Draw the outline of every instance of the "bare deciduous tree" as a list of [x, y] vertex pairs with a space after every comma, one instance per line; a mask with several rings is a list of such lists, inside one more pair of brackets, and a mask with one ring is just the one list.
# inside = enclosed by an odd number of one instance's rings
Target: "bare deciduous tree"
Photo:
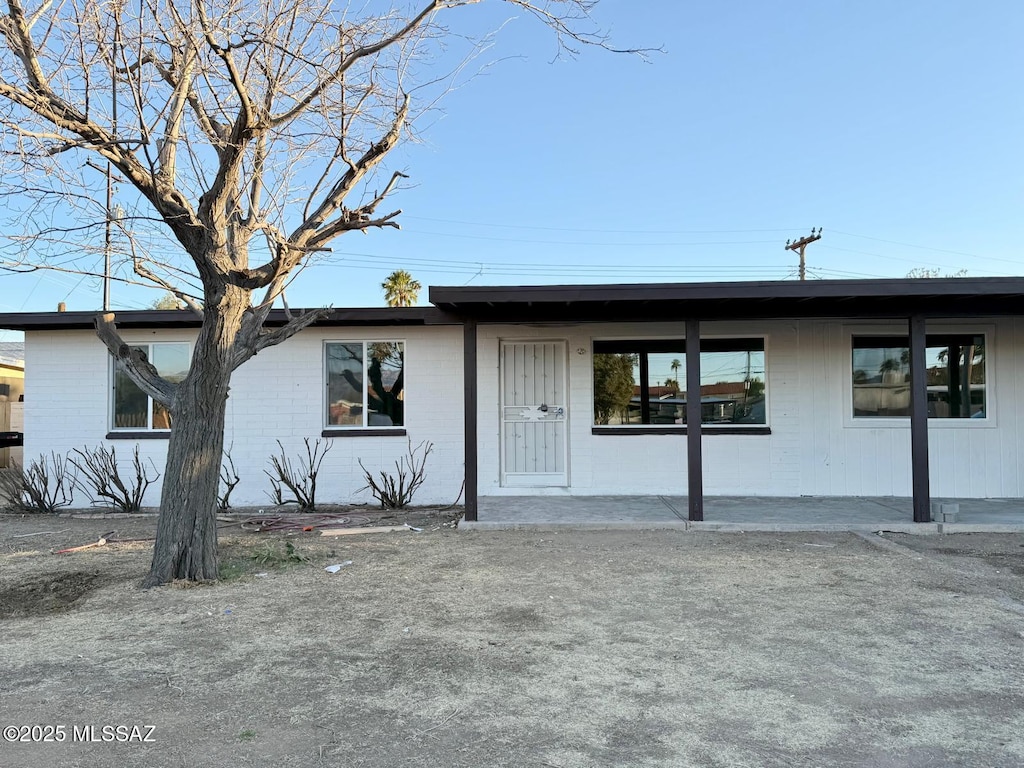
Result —
[[[189, 374], [179, 384], [164, 380], [143, 353], [123, 342], [110, 312], [96, 317], [97, 333], [112, 355], [144, 392], [167, 408], [173, 418], [154, 558], [144, 585], [218, 578], [215, 515], [227, 396], [232, 372], [260, 351], [285, 340], [329, 313], [326, 308], [291, 317], [283, 326], [267, 327], [268, 312], [297, 273], [345, 232], [396, 227], [399, 211], [380, 208], [404, 174], [383, 172], [382, 161], [408, 134], [410, 121], [445, 89], [443, 75], [423, 62], [452, 36], [442, 24], [452, 10], [476, 0], [440, 0], [353, 4], [297, 0], [8, 0], [0, 16], [0, 109], [6, 157], [18, 167], [4, 170], [4, 193], [17, 195], [30, 227], [16, 269], [59, 268], [97, 275], [97, 268], [81, 263], [82, 243], [119, 241], [129, 270], [121, 280], [157, 286], [171, 293], [202, 318]], [[504, 0], [552, 28], [563, 46], [607, 43], [589, 27], [593, 0]], [[109, 177], [122, 189], [124, 210], [114, 217], [100, 200]], [[48, 209], [55, 200], [63, 207], [58, 217]], [[66, 262], [53, 255], [66, 244]]]

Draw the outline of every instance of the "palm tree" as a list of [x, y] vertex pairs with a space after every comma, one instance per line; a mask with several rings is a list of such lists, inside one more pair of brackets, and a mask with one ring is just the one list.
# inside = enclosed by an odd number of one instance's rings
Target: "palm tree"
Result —
[[900, 361], [895, 358], [885, 358], [879, 366], [879, 371], [883, 373], [899, 371], [901, 367]]
[[673, 372], [673, 376], [676, 390], [679, 391], [678, 377], [678, 373], [681, 363], [679, 359], [672, 359], [670, 366]]
[[421, 286], [419, 282], [413, 279], [410, 273], [404, 270], [394, 270], [381, 285], [385, 293], [385, 299], [389, 307], [409, 307], [416, 304]]

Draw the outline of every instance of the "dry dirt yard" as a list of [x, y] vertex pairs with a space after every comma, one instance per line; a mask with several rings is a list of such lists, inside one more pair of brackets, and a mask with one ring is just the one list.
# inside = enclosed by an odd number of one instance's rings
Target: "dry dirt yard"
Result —
[[[526, 766], [564, 768], [599, 766], [999, 767], [1024, 766], [1024, 536], [862, 537], [852, 534], [732, 534], [669, 532], [457, 532], [427, 514], [423, 531], [326, 538], [310, 533], [244, 533], [235, 525], [222, 533], [226, 579], [213, 585], [139, 590], [151, 545], [129, 541], [57, 556], [50, 551], [107, 538], [144, 539], [153, 531], [152, 519], [1, 518], [0, 528], [0, 725], [65, 727], [64, 742], [0, 744], [0, 766], [206, 767], [243, 766]], [[323, 567], [350, 560], [333, 576]], [[21, 728], [32, 739], [46, 732]]]

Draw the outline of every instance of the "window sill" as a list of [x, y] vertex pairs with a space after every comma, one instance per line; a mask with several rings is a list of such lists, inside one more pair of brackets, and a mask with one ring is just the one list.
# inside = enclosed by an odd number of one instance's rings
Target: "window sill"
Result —
[[140, 431], [118, 430], [116, 431], [111, 431], [107, 433], [105, 439], [110, 440], [143, 440], [147, 439], [166, 440], [170, 438], [170, 431]]
[[[614, 435], [618, 436], [647, 435], [687, 435], [687, 426], [659, 426], [614, 427], [594, 426], [592, 430], [592, 435]], [[706, 426], [701, 429], [702, 436], [723, 435], [771, 435], [771, 428], [767, 426], [734, 426], [722, 427]]]
[[[943, 418], [930, 417], [927, 420], [928, 430], [965, 429], [988, 429], [997, 427], [995, 418], [989, 417], [984, 419], [972, 418]], [[844, 427], [858, 429], [866, 428], [873, 429], [910, 429], [910, 417], [902, 416], [900, 417], [848, 417], [844, 422]]]
[[337, 428], [333, 429], [324, 429], [320, 436], [325, 438], [344, 437], [375, 437], [398, 436], [406, 436], [407, 432], [405, 428], [389, 428], [385, 429], [375, 428], [356, 428], [342, 429]]

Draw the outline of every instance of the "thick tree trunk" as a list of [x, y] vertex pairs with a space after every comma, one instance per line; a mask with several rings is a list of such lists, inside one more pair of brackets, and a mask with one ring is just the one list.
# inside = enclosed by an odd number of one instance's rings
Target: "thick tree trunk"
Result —
[[165, 584], [173, 580], [214, 580], [218, 578], [216, 515], [220, 470], [222, 458], [226, 407], [231, 373], [233, 344], [241, 322], [242, 302], [238, 300], [239, 308], [221, 306], [220, 312], [208, 309], [196, 345], [189, 373], [179, 386], [171, 410], [173, 420], [162, 487], [160, 512], [153, 558], [150, 571], [143, 583], [144, 588]]

